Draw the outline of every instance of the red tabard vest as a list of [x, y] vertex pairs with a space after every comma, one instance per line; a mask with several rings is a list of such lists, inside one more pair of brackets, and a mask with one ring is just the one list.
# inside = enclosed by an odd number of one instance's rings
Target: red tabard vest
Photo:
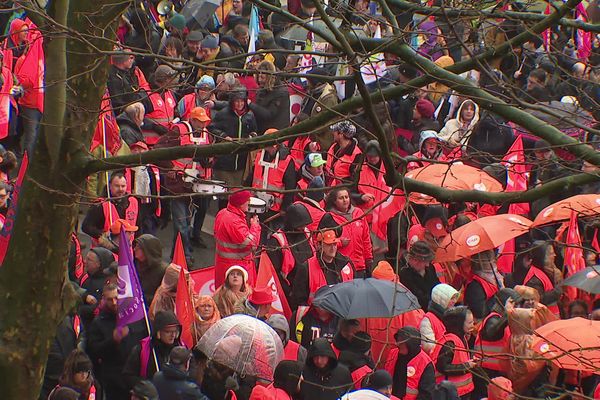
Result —
[[312, 221], [307, 227], [308, 231], [311, 233], [317, 232], [319, 222], [320, 222], [323, 216], [326, 212], [320, 204], [318, 208], [313, 202], [305, 201], [295, 201], [294, 204], [298, 203], [304, 205], [311, 217]]
[[503, 361], [499, 355], [504, 354], [508, 351], [511, 333], [508, 326], [505, 328], [503, 337], [498, 341], [486, 341], [481, 339], [481, 333], [488, 319], [494, 316], [501, 317], [501, 315], [495, 312], [492, 312], [485, 318], [479, 328], [475, 342], [475, 350], [481, 352], [482, 356], [482, 360], [481, 367], [500, 372], [505, 372], [506, 367], [503, 365]]
[[[189, 115], [190, 117], [191, 110], [198, 106], [196, 102], [196, 93], [191, 93], [184, 96], [180, 102], [183, 102], [183, 111], [180, 116], [181, 120], [189, 120]], [[211, 111], [209, 107], [204, 107], [207, 115], [210, 119], [211, 115]]]
[[[160, 195], [160, 172], [159, 168], [153, 165], [147, 165], [146, 167], [150, 169], [151, 173], [153, 174], [154, 180], [156, 187], [156, 191], [157, 195]], [[127, 185], [127, 193], [131, 194], [132, 192], [131, 184], [132, 184], [132, 168], [125, 168], [125, 174]], [[154, 214], [158, 217], [160, 217], [162, 211], [160, 198], [156, 198], [157, 206]]]
[[[286, 279], [289, 274], [295, 267], [295, 259], [286, 236], [281, 229], [272, 234], [272, 237], [276, 239], [280, 247], [282, 254], [282, 264], [280, 269], [283, 275]], [[310, 244], [310, 234], [305, 227], [305, 235]]]
[[[305, 136], [296, 138], [291, 147], [290, 148], [288, 140], [288, 147], [290, 151], [290, 154], [296, 166], [296, 169], [299, 169], [305, 161], [305, 158], [308, 153], [307, 146], [313, 141], [310, 137], [310, 134]], [[317, 152], [320, 148], [317, 141]]]
[[[363, 204], [357, 205], [364, 211], [365, 211], [377, 204], [381, 203], [391, 193], [391, 188], [386, 183], [384, 178], [385, 172], [385, 168], [382, 161], [381, 163], [380, 170], [376, 172], [366, 163], [363, 163], [359, 176], [358, 187], [358, 191], [362, 194], [370, 194], [374, 196], [374, 200]], [[371, 223], [373, 219], [373, 213], [378, 211], [381, 208], [374, 208], [366, 217], [368, 223]]]
[[431, 312], [427, 312], [423, 317], [427, 317], [430, 322], [430, 324], [434, 333], [435, 340], [437, 343], [442, 336], [443, 336], [446, 331], [445, 325], [443, 323], [436, 315]]
[[343, 183], [346, 181], [352, 180], [350, 174], [350, 167], [356, 156], [362, 153], [357, 144], [356, 143], [352, 154], [345, 154], [339, 157], [334, 154], [334, 148], [336, 145], [335, 143], [328, 149], [327, 160], [327, 170], [330, 175], [331, 182], [328, 183], [328, 186], [334, 186]]
[[17, 107], [16, 102], [10, 94], [10, 91], [14, 84], [12, 72], [7, 68], [3, 66], [1, 72], [3, 83], [0, 92], [0, 140], [5, 138], [8, 136], [10, 119], [10, 114], [11, 104], [14, 109]]
[[[536, 267], [531, 266], [523, 282], [523, 285], [527, 285], [527, 283], [535, 276], [542, 282], [545, 293], [546, 292], [553, 290], [554, 286], [548, 277], [543, 271]], [[557, 303], [553, 302], [552, 304], [547, 305], [548, 308], [554, 315], [559, 316], [560, 314], [559, 308]]]
[[436, 274], [437, 277], [440, 282], [440, 283], [444, 283], [448, 284], [449, 283], [446, 275], [446, 271], [443, 265], [440, 263], [433, 262], [432, 264], [434, 267]]
[[[450, 342], [454, 343], [454, 356], [452, 362], [454, 365], [466, 363], [470, 360], [469, 352], [460, 338], [454, 334], [450, 333], [445, 333], [439, 340], [432, 353], [432, 359], [437, 365], [437, 360], [443, 347], [446, 343]], [[461, 375], [445, 375], [441, 372], [436, 370], [436, 383], [440, 384], [443, 380], [447, 380], [453, 383], [457, 389], [459, 396], [463, 396], [474, 391], [473, 378], [471, 371]]]
[[[193, 130], [191, 126], [188, 122], [183, 121], [177, 124], [172, 125], [180, 131], [180, 146], [195, 145], [209, 145], [211, 142], [209, 133], [206, 129], [201, 132], [199, 137], [192, 137], [192, 132]], [[181, 158], [173, 161], [173, 165], [177, 168], [182, 170], [187, 169], [195, 169], [199, 171], [198, 178], [208, 180], [212, 179], [212, 168], [204, 168], [199, 163], [195, 163], [192, 158]]]
[[[112, 224], [115, 221], [120, 218], [116, 208], [113, 203], [107, 200], [102, 203], [102, 207], [105, 220], [103, 230], [104, 232], [108, 232]], [[129, 205], [126, 209], [124, 219], [133, 226], [137, 225], [138, 210], [139, 210], [138, 200], [136, 198], [129, 196]], [[112, 222], [111, 219], [111, 214], [112, 216]]]
[[[149, 99], [153, 106], [153, 111], [145, 116], [150, 119], [159, 124], [166, 124], [170, 122], [174, 119], [174, 111], [176, 104], [173, 94], [169, 91], [165, 91], [162, 96], [156, 92], [150, 94]], [[145, 140], [148, 145], [152, 145], [156, 144], [159, 138], [159, 134], [153, 131], [148, 131], [144, 130], [143, 133]]]
[[[402, 400], [416, 400], [419, 393], [418, 390], [421, 377], [425, 369], [433, 361], [422, 349], [416, 356], [407, 363], [407, 373], [406, 371], [407, 380], [406, 393]], [[396, 347], [389, 352], [388, 359], [385, 364], [384, 369], [388, 371], [392, 377], [394, 376], [396, 364], [398, 357], [398, 348]]]
[[298, 361], [298, 356], [300, 348], [301, 348], [299, 344], [289, 339], [284, 349], [284, 353], [283, 360]]
[[[257, 155], [255, 159], [254, 166], [253, 180], [252, 187], [260, 189], [283, 190], [284, 186], [283, 178], [288, 165], [292, 162], [292, 158], [288, 156], [283, 159], [279, 159], [279, 152], [278, 152], [274, 161], [272, 162], [263, 162], [265, 150], [261, 150]], [[256, 196], [260, 198], [266, 194], [268, 199], [272, 196], [273, 200], [270, 209], [276, 212], [280, 211], [283, 198], [283, 194], [275, 192], [259, 192]], [[263, 164], [273, 164], [274, 167], [266, 168]]]
[[[315, 294], [318, 289], [324, 286], [328, 285], [325, 275], [322, 270], [320, 263], [316, 256], [314, 256], [308, 260], [308, 267], [309, 289], [309, 298], [308, 302], [311, 304]], [[346, 264], [339, 273], [341, 278], [340, 282], [345, 282], [354, 279], [354, 273], [352, 267], [348, 264]]]
[[471, 279], [480, 283], [483, 288], [486, 295], [486, 300], [488, 300], [498, 292], [498, 287], [477, 275], [473, 274], [471, 277]]
[[354, 384], [355, 389], [357, 389], [357, 390], [362, 388], [362, 382], [363, 378], [372, 372], [374, 370], [367, 365], [364, 365], [351, 373], [352, 380]]
[[72, 242], [75, 246], [76, 256], [75, 254], [75, 259], [74, 274], [76, 279], [81, 280], [85, 273], [84, 264], [81, 252], [81, 245], [76, 234], [72, 232], [71, 238]]

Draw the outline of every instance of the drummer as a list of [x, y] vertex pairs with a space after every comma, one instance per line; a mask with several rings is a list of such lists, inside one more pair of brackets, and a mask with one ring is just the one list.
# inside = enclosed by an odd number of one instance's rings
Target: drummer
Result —
[[[295, 165], [289, 151], [284, 145], [276, 144], [263, 148], [256, 156], [252, 172], [249, 176], [248, 181], [252, 176], [252, 187], [257, 189], [255, 196], [266, 202], [267, 206], [267, 212], [261, 215], [261, 221], [268, 221], [267, 224], [268, 229], [264, 229], [261, 238], [261, 243], [265, 243], [268, 232], [273, 232], [281, 227], [283, 220], [282, 216], [289, 205], [291, 205], [294, 199], [294, 193], [281, 193], [282, 190], [294, 190], [296, 187], [297, 179]], [[277, 129], [272, 128], [265, 131], [265, 135], [277, 133]], [[249, 185], [250, 182], [245, 182]]]

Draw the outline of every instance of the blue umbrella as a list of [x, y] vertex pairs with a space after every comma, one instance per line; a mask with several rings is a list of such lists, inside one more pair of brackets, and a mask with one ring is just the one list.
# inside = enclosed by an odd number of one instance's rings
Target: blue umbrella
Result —
[[400, 284], [378, 279], [369, 278], [365, 279], [357, 279], [350, 281], [322, 287], [316, 292], [313, 304], [318, 307], [326, 310], [344, 319], [375, 318], [393, 317], [421, 307], [417, 299], [406, 287]]

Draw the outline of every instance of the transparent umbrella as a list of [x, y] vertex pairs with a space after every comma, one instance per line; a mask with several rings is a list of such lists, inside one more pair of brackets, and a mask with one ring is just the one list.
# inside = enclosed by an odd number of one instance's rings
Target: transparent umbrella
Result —
[[208, 358], [232, 369], [242, 376], [251, 376], [272, 381], [274, 369], [283, 357], [283, 345], [277, 333], [265, 323], [255, 318], [245, 315], [237, 314], [222, 319], [212, 326], [202, 337], [198, 343], [198, 348], [206, 354]]

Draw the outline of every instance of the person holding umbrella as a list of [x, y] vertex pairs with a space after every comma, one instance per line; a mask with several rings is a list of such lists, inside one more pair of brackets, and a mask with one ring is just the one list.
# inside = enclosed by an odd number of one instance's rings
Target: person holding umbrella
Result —
[[328, 231], [318, 233], [316, 238], [317, 242], [316, 254], [308, 260], [307, 265], [303, 265], [297, 271], [292, 288], [292, 298], [294, 303], [298, 305], [309, 305], [312, 301], [317, 290], [321, 287], [347, 281], [354, 279], [354, 267], [349, 259], [338, 253], [338, 246], [339, 240], [334, 230], [326, 230]]

